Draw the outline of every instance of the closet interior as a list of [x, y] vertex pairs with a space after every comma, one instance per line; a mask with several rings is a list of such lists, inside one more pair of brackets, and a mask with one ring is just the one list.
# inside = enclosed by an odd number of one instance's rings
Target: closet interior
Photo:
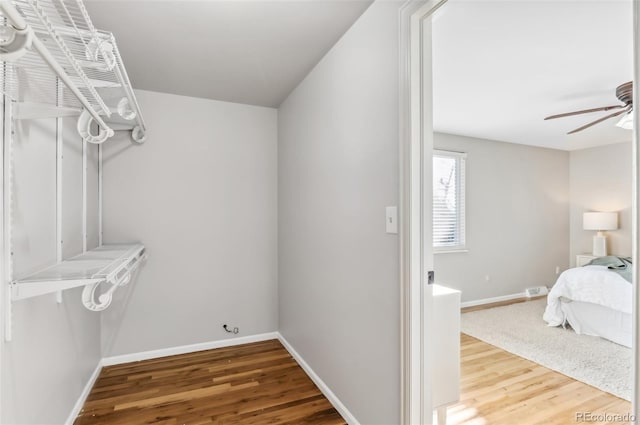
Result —
[[[102, 146], [118, 131], [129, 131], [133, 143], [144, 143], [146, 136], [146, 126], [113, 34], [95, 28], [83, 3], [75, 0], [25, 0], [0, 2], [2, 21], [0, 28], [0, 58], [3, 68], [0, 85], [4, 98], [4, 190], [5, 220], [4, 227], [5, 279], [10, 282], [5, 299], [5, 340], [10, 341], [12, 337], [12, 303], [24, 299], [57, 292], [58, 301], [62, 302], [61, 291], [83, 286], [81, 302], [89, 310], [100, 311], [109, 307], [115, 290], [131, 282], [132, 276], [146, 256], [144, 244], [138, 243], [103, 245], [102, 239]], [[32, 130], [21, 127], [22, 122], [36, 123], [45, 118], [55, 119], [56, 133], [56, 177], [55, 186], [56, 256], [54, 264], [27, 271], [13, 267], [14, 262], [21, 264], [20, 249], [14, 249], [14, 223], [22, 217], [15, 217], [17, 197], [14, 193], [14, 176], [24, 174], [17, 167], [32, 167], [29, 163], [13, 161], [15, 139]], [[65, 258], [63, 222], [67, 222], [63, 208], [63, 176], [65, 145], [62, 132], [75, 131], [81, 140], [82, 160], [82, 209], [80, 217], [82, 253]], [[97, 168], [97, 183], [93, 196], [97, 197], [97, 241], [89, 241], [89, 201], [88, 162], [93, 160]], [[65, 117], [76, 121], [75, 130], [62, 122]], [[96, 158], [90, 158], [90, 149], [94, 151]]]

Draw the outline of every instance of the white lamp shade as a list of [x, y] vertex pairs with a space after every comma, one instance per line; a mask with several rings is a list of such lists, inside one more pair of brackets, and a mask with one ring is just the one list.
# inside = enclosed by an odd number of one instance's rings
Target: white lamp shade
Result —
[[631, 130], [633, 129], [633, 124], [634, 126], [633, 120], [633, 116], [632, 111], [628, 113], [623, 115], [623, 116], [620, 120], [616, 125], [617, 126], [624, 129]]
[[618, 214], [615, 212], [586, 212], [583, 216], [583, 226], [584, 230], [594, 230], [599, 231], [610, 230], [614, 230], [618, 228]]

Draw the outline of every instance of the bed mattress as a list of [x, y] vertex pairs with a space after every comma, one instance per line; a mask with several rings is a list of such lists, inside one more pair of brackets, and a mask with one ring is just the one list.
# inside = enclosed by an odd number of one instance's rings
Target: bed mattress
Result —
[[631, 347], [632, 297], [632, 285], [618, 274], [601, 265], [589, 265], [566, 270], [560, 276], [547, 297], [547, 304], [543, 318], [550, 326], [559, 326], [569, 323], [576, 333], [602, 337], [625, 346]]
[[581, 334], [601, 337], [616, 343], [627, 347], [631, 347], [632, 341], [632, 315], [624, 312], [593, 303], [576, 301], [563, 300], [561, 303], [561, 309], [565, 316], [568, 323], [577, 334]]

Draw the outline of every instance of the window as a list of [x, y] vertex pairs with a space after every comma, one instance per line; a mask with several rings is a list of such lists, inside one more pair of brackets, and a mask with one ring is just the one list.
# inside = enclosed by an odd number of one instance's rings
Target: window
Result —
[[435, 252], [465, 250], [465, 171], [466, 153], [461, 153], [435, 150], [433, 156], [433, 243]]

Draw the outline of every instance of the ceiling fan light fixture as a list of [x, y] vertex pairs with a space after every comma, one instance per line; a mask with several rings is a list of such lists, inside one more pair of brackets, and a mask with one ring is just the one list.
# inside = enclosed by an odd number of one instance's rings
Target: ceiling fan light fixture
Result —
[[633, 115], [631, 111], [629, 113], [625, 114], [624, 115], [616, 124], [618, 127], [629, 130], [632, 130], [634, 125], [633, 120]]
[[630, 114], [633, 109], [633, 82], [629, 81], [621, 85], [616, 88], [616, 96], [621, 104], [600, 107], [553, 115], [546, 117], [545, 120], [560, 118], [596, 112], [605, 112], [614, 110], [615, 112], [609, 114], [601, 117], [568, 133], [570, 135], [584, 130], [600, 123], [616, 117], [622, 116], [622, 118], [616, 125], [624, 129], [633, 129], [633, 116]]

